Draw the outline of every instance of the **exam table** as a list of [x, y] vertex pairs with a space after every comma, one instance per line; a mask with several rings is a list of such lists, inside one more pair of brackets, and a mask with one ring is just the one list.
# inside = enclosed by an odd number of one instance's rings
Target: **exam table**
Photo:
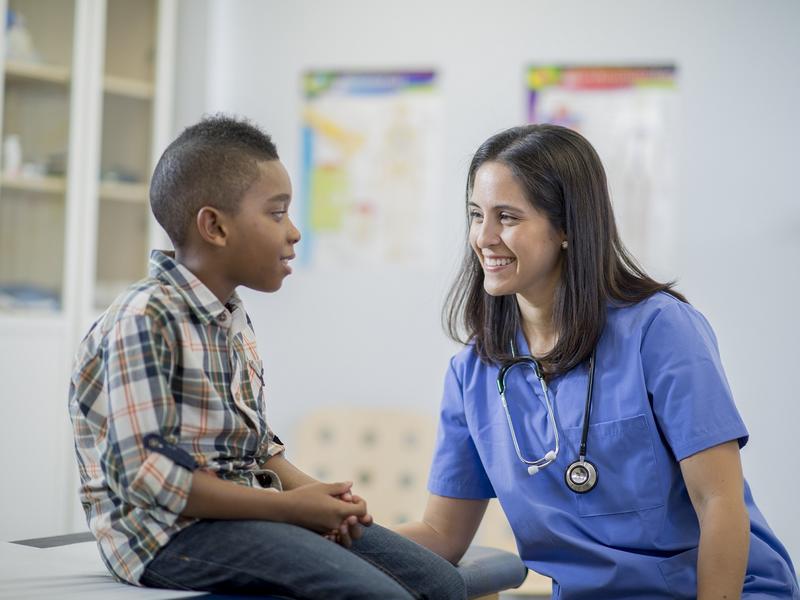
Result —
[[[234, 599], [238, 596], [142, 588], [120, 583], [113, 579], [102, 563], [96, 544], [89, 532], [0, 543], [0, 599], [22, 599], [97, 600], [169, 600], [194, 597], [201, 597], [206, 600]], [[502, 590], [518, 587], [526, 577], [527, 569], [518, 557], [512, 553], [488, 547], [472, 546], [457, 567], [465, 580], [469, 598], [493, 599]]]

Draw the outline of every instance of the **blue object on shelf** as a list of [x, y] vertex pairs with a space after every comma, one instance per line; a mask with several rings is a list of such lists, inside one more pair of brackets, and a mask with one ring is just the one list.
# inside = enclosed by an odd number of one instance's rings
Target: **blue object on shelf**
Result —
[[9, 284], [0, 284], [0, 307], [13, 308], [42, 308], [56, 310], [60, 309], [61, 305], [60, 294], [55, 290], [31, 284], [20, 284], [13, 283]]

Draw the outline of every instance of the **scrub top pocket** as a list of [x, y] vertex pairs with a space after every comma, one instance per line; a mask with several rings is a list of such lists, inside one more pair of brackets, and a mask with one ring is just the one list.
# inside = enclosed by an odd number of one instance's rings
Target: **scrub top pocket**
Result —
[[[628, 418], [593, 424], [589, 428], [586, 460], [592, 462], [597, 469], [597, 486], [589, 492], [576, 495], [577, 513], [584, 517], [617, 514], [644, 510], [662, 506], [665, 500], [657, 467], [651, 434], [645, 414]], [[570, 463], [577, 458], [582, 428], [570, 428], [563, 431], [568, 442], [567, 454]]]

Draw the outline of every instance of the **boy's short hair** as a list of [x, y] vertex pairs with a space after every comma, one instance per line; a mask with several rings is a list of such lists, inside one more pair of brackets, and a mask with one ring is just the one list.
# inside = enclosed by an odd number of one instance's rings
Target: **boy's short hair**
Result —
[[219, 114], [202, 118], [200, 122], [187, 128], [166, 149], [156, 165], [150, 185], [150, 203], [154, 216], [177, 248], [187, 241], [189, 229], [192, 225], [200, 208], [210, 206], [231, 214], [238, 212], [239, 201], [258, 175], [258, 162], [279, 159], [277, 150], [269, 135], [247, 120]]

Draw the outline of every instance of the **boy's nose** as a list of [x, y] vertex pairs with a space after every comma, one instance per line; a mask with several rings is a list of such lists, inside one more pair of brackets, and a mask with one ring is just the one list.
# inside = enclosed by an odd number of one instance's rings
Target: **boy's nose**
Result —
[[301, 233], [290, 219], [290, 224], [289, 239], [290, 243], [295, 244], [299, 242], [301, 238]]

